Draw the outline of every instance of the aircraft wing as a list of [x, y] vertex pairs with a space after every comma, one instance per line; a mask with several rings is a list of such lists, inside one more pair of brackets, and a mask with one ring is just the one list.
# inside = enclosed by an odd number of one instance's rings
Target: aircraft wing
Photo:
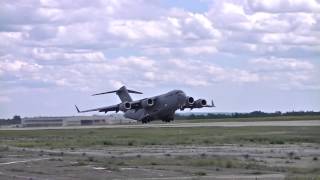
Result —
[[91, 109], [80, 111], [78, 107], [75, 105], [76, 108], [78, 113], [81, 113], [95, 111], [104, 112], [106, 113], [110, 111], [114, 111], [118, 112], [119, 110], [119, 105], [113, 105], [99, 108]]
[[[84, 110], [81, 111], [75, 104], [75, 106], [78, 113], [92, 112], [93, 111], [103, 112], [108, 113], [106, 112], [113, 111], [117, 112], [119, 111], [123, 111], [121, 107], [120, 106], [124, 104], [122, 103], [119, 104], [108, 106], [103, 107], [99, 108]], [[130, 103], [130, 108], [125, 110], [133, 109], [137, 110], [142, 108], [140, 99], [139, 101], [126, 102], [126, 103]]]

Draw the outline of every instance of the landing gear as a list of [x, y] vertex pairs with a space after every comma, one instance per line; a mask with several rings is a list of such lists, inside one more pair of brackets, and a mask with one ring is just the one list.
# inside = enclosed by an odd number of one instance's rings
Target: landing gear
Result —
[[148, 116], [146, 117], [141, 120], [143, 125], [144, 124], [145, 124], [151, 121], [150, 117]]
[[173, 119], [164, 119], [161, 121], [168, 123], [171, 121], [173, 121]]

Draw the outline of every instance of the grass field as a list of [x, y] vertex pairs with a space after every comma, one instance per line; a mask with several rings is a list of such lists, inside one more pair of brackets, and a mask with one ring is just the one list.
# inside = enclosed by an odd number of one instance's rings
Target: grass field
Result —
[[133, 146], [156, 145], [208, 145], [231, 144], [284, 144], [307, 143], [313, 143], [320, 144], [320, 127], [197, 127], [195, 128], [150, 128], [132, 129], [128, 128], [112, 129], [70, 129], [52, 130], [22, 131], [0, 131], [0, 143], [3, 145], [7, 145], [21, 147], [65, 148], [73, 148], [108, 146]]

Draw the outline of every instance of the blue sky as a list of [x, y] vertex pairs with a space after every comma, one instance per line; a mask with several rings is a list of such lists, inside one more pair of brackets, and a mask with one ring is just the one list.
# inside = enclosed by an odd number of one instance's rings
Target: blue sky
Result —
[[183, 89], [188, 95], [198, 98], [215, 99], [216, 109], [203, 109], [199, 111], [220, 112], [245, 112], [257, 110], [267, 111], [320, 110], [320, 21], [320, 2], [316, 0], [303, 1], [299, 0], [223, 0], [219, 1], [201, 0], [180, 0], [176, 1], [162, 0], [147, 1], [115, 0], [69, 1], [49, 0], [13, 1], [5, 0], [0, 3], [0, 118], [7, 118], [17, 114], [23, 116], [36, 116], [75, 115], [74, 103], [82, 109], [99, 107], [120, 102], [115, 95], [92, 97], [91, 94], [107, 90], [113, 90], [125, 84], [130, 89], [144, 91], [144, 95], [132, 95], [136, 99], [151, 96], [175, 89]]

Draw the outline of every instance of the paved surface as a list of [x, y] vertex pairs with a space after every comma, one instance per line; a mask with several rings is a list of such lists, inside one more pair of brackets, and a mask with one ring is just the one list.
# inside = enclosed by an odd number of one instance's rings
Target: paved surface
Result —
[[260, 126], [320, 126], [320, 120], [305, 120], [301, 121], [268, 121], [246, 122], [217, 122], [195, 123], [179, 123], [157, 124], [140, 124], [120, 125], [88, 126], [77, 126], [55, 127], [44, 127], [24, 128], [0, 128], [0, 130], [36, 130], [57, 129], [69, 129], [102, 128], [172, 128], [183, 127], [181, 128], [190, 127], [239, 127]]
[[[130, 179], [134, 180], [143, 179], [147, 180], [202, 179], [226, 179], [230, 180], [239, 179], [266, 180], [291, 179], [287, 175], [293, 172], [289, 168], [294, 168], [302, 172], [297, 174], [304, 179], [318, 179], [320, 172], [316, 169], [320, 166], [320, 161], [312, 159], [320, 156], [319, 144], [296, 144], [274, 145], [250, 145], [246, 146], [231, 144], [230, 145], [208, 146], [159, 146], [137, 147], [105, 147], [96, 149], [91, 147], [84, 149], [69, 150], [64, 149], [64, 156], [61, 155], [61, 150], [10, 147], [1, 151], [2, 159], [0, 159], [0, 179], [15, 179], [19, 180], [34, 179], [32, 180], [53, 179], [65, 180], [94, 179], [100, 180], [109, 179]], [[226, 167], [224, 163], [228, 162], [227, 159], [231, 160], [235, 166], [231, 168]], [[240, 162], [250, 164], [255, 166], [237, 166], [235, 162]], [[221, 162], [219, 163], [197, 165], [196, 162]], [[180, 159], [180, 162], [176, 164], [169, 163], [165, 164], [166, 161], [175, 161]], [[159, 160], [160, 164], [152, 165], [151, 162]], [[193, 159], [194, 164], [190, 163], [189, 159]], [[137, 164], [130, 164], [130, 161], [137, 162]], [[203, 175], [196, 174], [203, 171]], [[83, 154], [84, 150], [86, 153], [85, 157]], [[206, 159], [210, 161], [202, 161]], [[309, 172], [314, 173], [310, 175]]]

